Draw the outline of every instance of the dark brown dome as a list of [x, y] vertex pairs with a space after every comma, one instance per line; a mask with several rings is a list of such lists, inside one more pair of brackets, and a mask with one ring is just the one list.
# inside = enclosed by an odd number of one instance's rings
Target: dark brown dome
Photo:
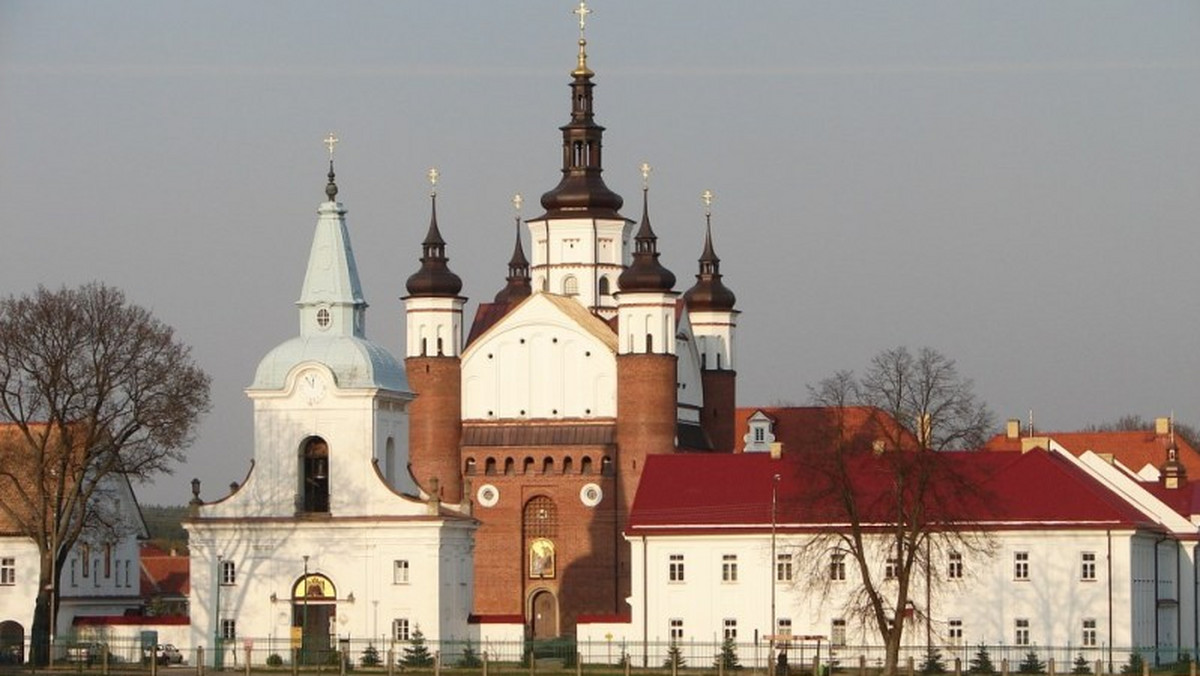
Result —
[[445, 254], [445, 243], [438, 228], [436, 213], [436, 197], [433, 197], [430, 226], [422, 246], [421, 268], [407, 279], [406, 287], [410, 296], [445, 296], [456, 297], [462, 289], [462, 280], [448, 268], [448, 259]]
[[545, 217], [566, 217], [577, 216], [611, 218], [621, 218], [618, 212], [623, 205], [623, 198], [608, 188], [602, 179], [602, 140], [604, 128], [594, 122], [592, 106], [593, 73], [584, 67], [573, 72], [571, 121], [560, 129], [563, 135], [562, 177], [559, 184], [541, 197], [541, 203], [546, 212]]
[[710, 222], [706, 227], [705, 247], [699, 261], [699, 270], [696, 283], [683, 295], [689, 310], [728, 311], [733, 310], [736, 300], [735, 294], [723, 284], [719, 268], [720, 260], [715, 253], [712, 243]]
[[652, 229], [648, 215], [647, 191], [643, 189], [643, 212], [641, 224], [635, 239], [635, 250], [633, 254], [633, 262], [621, 274], [618, 279], [618, 285], [621, 292], [664, 292], [671, 291], [676, 281], [675, 275], [659, 262], [659, 253], [656, 248], [657, 238]]

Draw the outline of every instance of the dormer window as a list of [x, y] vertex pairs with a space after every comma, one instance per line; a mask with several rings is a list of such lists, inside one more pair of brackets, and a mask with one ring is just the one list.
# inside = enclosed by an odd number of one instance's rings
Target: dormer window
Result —
[[745, 445], [744, 452], [769, 452], [775, 440], [773, 428], [774, 420], [762, 411], [756, 411], [748, 420], [748, 432], [743, 439]]

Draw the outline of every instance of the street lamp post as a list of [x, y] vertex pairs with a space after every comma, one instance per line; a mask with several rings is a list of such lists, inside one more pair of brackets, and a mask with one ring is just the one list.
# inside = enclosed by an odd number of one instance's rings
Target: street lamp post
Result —
[[213, 611], [214, 619], [213, 663], [214, 669], [220, 669], [222, 660], [221, 631], [220, 596], [222, 579], [221, 581], [223, 556], [218, 554], [216, 558], [216, 571], [215, 580], [216, 584], [215, 593], [215, 599]]
[[303, 555], [304, 567], [303, 577], [301, 582], [302, 604], [301, 646], [300, 650], [302, 658], [302, 663], [306, 663], [307, 655], [307, 643], [308, 639], [307, 632], [308, 608], [308, 571], [309, 555]]
[[777, 547], [777, 520], [778, 488], [781, 475], [775, 473], [772, 477], [771, 522], [771, 551], [769, 567], [770, 607], [768, 674], [775, 674], [775, 644], [777, 628], [776, 611], [776, 597], [777, 569], [778, 563], [776, 551]]

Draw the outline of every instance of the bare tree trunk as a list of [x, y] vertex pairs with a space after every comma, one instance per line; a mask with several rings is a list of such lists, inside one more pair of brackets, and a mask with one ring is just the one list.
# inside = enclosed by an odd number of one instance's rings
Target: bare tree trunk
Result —
[[48, 564], [48, 557], [43, 557], [43, 564], [39, 573], [39, 584], [32, 624], [30, 628], [30, 663], [35, 666], [45, 666], [49, 664], [50, 649], [52, 605], [52, 582], [51, 568]]

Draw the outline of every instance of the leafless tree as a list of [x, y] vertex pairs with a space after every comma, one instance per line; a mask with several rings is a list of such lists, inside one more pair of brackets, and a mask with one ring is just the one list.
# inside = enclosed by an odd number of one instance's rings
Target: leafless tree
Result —
[[69, 552], [83, 535], [120, 527], [120, 518], [100, 496], [115, 481], [142, 480], [171, 470], [192, 438], [200, 415], [209, 408], [209, 377], [194, 363], [189, 348], [178, 342], [171, 329], [142, 308], [128, 302], [123, 292], [96, 282], [76, 289], [38, 289], [34, 294], [0, 300], [0, 483], [0, 516], [37, 545], [40, 557], [39, 587], [31, 632], [31, 658], [36, 665], [48, 661], [51, 618], [57, 615], [59, 576]]
[[[974, 397], [971, 382], [958, 376], [954, 362], [933, 349], [923, 348], [914, 355], [902, 347], [877, 354], [862, 377], [843, 370], [809, 388], [813, 403], [827, 408], [822, 448], [804, 465], [812, 490], [807, 491], [809, 504], [801, 505], [818, 531], [803, 540], [795, 554], [800, 573], [798, 580], [826, 603], [841, 603], [843, 617], [878, 633], [886, 648], [884, 676], [896, 674], [905, 626], [924, 622], [927, 642], [932, 634], [929, 608], [937, 588], [947, 576], [950, 554], [968, 556], [991, 553], [993, 541], [971, 523], [988, 502], [963, 469], [967, 454], [940, 451], [975, 448], [989, 436], [993, 425], [990, 411]], [[839, 584], [850, 570], [860, 584]]]

